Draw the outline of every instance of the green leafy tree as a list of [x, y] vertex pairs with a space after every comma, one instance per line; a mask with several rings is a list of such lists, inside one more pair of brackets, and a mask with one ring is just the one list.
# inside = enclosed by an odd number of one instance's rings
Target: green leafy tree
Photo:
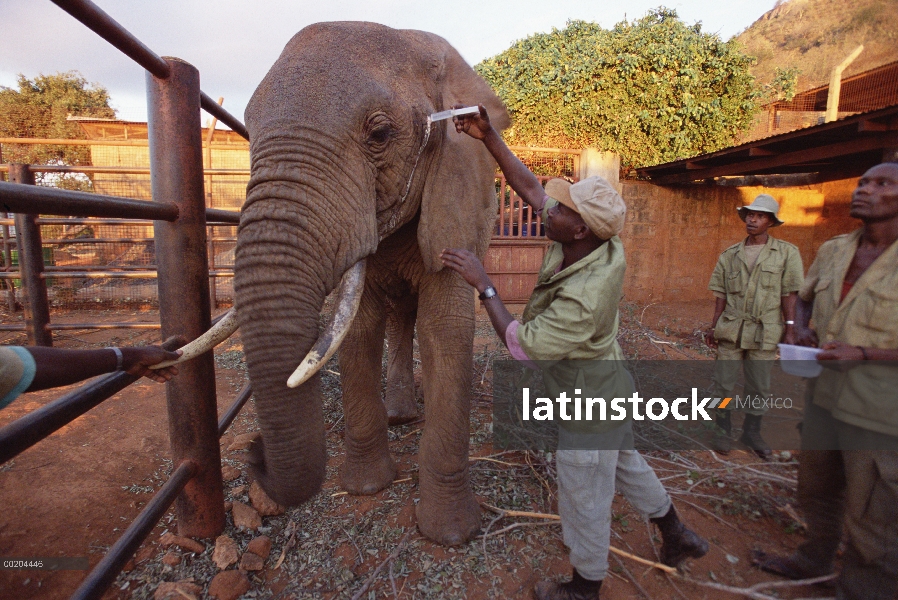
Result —
[[[50, 75], [39, 75], [32, 81], [19, 73], [17, 80], [17, 89], [0, 86], [0, 137], [60, 138], [75, 139], [83, 137], [83, 133], [75, 122], [66, 119], [70, 116], [113, 118], [117, 115], [109, 105], [110, 98], [106, 89], [96, 84], [90, 84], [77, 72], [72, 71]], [[28, 145], [2, 144], [2, 161], [8, 163], [85, 165], [90, 163], [90, 155], [87, 146], [51, 145]], [[71, 187], [64, 184], [60, 187]]]
[[633, 22], [622, 21], [609, 31], [594, 22], [570, 21], [565, 29], [531, 36], [475, 67], [505, 102], [513, 118], [513, 126], [504, 133], [508, 143], [567, 148], [593, 147], [618, 153], [623, 167], [643, 166], [683, 158], [728, 146], [751, 124], [759, 95], [749, 72], [753, 59], [742, 53], [735, 43], [722, 41], [716, 34], [702, 33], [700, 24], [687, 26], [674, 11], [662, 7]]

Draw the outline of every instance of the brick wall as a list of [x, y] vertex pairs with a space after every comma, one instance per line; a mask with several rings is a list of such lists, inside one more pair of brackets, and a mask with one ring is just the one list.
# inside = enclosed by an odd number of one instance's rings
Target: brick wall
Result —
[[702, 186], [662, 187], [642, 182], [622, 182], [622, 193], [628, 207], [627, 223], [622, 235], [628, 260], [625, 294], [626, 300], [644, 303], [662, 301], [685, 301], [710, 298], [707, 284], [720, 252], [745, 238], [744, 226], [735, 209], [749, 203], [760, 193], [771, 194], [781, 205], [780, 217], [786, 224], [771, 230], [772, 235], [798, 245], [807, 271], [820, 245], [830, 237], [856, 229], [861, 223], [848, 215], [850, 199], [856, 180], [851, 179], [795, 188], [781, 188]]

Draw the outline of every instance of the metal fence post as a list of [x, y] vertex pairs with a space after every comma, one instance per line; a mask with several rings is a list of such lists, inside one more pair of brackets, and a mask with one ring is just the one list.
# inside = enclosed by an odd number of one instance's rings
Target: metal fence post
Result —
[[[169, 77], [162, 79], [146, 73], [152, 196], [155, 201], [174, 202], [179, 206], [179, 218], [173, 222], [155, 221], [154, 225], [162, 338], [179, 334], [193, 340], [206, 331], [211, 325], [201, 133], [199, 73], [195, 67], [179, 59], [164, 57], [170, 68]], [[174, 465], [189, 460], [198, 464], [198, 473], [187, 485], [175, 504], [178, 530], [181, 535], [196, 537], [215, 537], [223, 530], [225, 521], [223, 488], [217, 422], [217, 410], [213, 356], [211, 352], [179, 366], [179, 375], [167, 384], [169, 427]]]
[[[45, 346], [52, 346], [52, 334], [49, 328], [50, 321], [49, 306], [46, 282], [42, 276], [44, 268], [41, 234], [36, 214], [15, 213], [15, 218], [19, 268], [25, 293], [24, 311], [28, 343], [32, 345]], [[26, 164], [10, 164], [9, 176], [12, 183], [35, 185], [34, 174]]]

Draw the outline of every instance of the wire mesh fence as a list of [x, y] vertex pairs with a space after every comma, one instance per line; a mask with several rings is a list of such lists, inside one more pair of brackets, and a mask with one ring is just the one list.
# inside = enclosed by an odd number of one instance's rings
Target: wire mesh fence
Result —
[[[791, 131], [824, 123], [829, 95], [829, 84], [798, 93], [789, 101], [779, 101], [763, 106], [756, 115], [752, 127], [742, 136], [742, 142], [747, 142]], [[853, 115], [872, 111], [898, 104], [898, 60], [842, 79], [838, 99], [838, 119]]]

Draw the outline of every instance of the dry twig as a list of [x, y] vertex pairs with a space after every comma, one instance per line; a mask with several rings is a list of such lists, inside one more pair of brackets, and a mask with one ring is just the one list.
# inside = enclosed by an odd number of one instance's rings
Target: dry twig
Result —
[[364, 594], [385, 566], [397, 558], [402, 551], [404, 549], [409, 538], [415, 530], [413, 526], [407, 532], [395, 549], [390, 554], [374, 571], [368, 578], [357, 592], [352, 596], [352, 600], [359, 600]]

